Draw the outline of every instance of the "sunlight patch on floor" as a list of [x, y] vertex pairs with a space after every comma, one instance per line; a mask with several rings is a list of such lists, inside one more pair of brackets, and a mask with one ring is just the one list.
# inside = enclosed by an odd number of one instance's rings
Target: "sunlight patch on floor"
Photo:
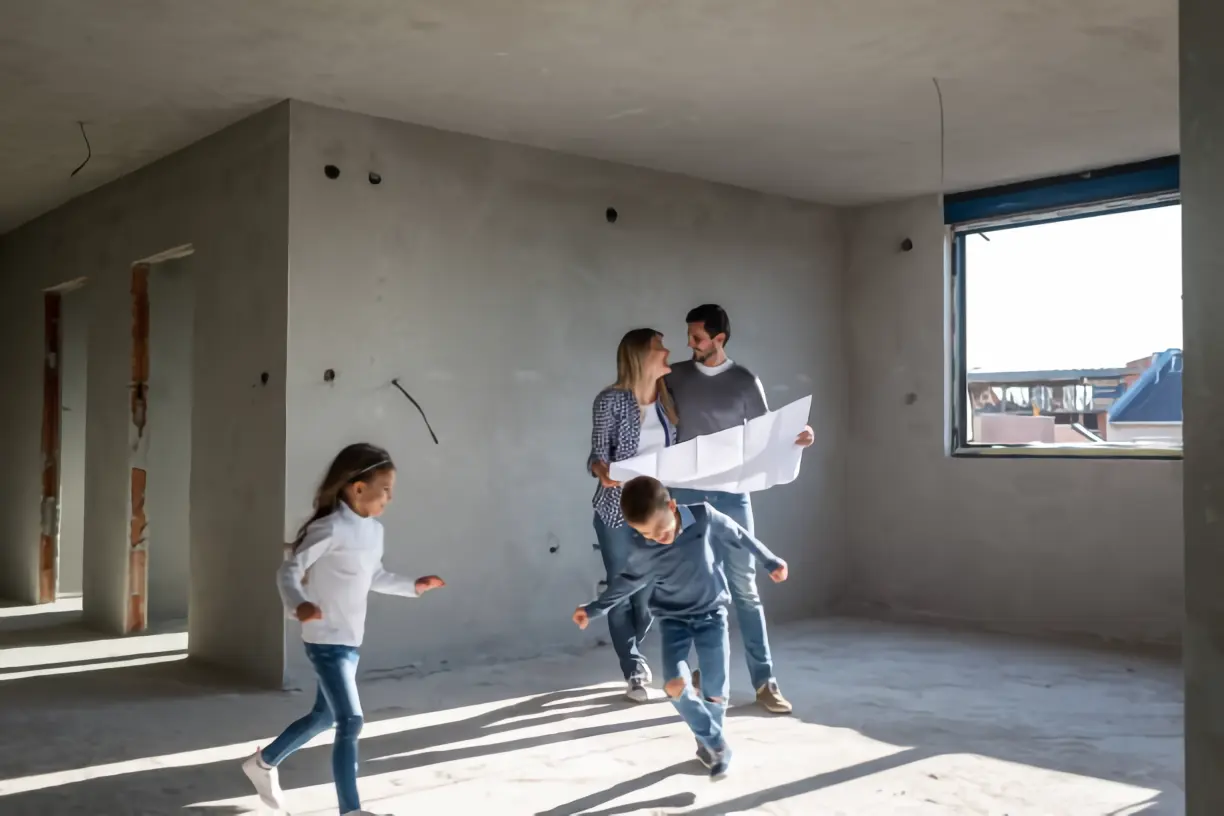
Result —
[[[905, 801], [910, 809], [903, 812], [916, 814], [975, 813], [995, 813], [1004, 802], [1008, 816], [1045, 816], [1056, 813], [1077, 814], [1121, 813], [1150, 801], [1159, 791], [1098, 778], [971, 754], [942, 754], [921, 759], [912, 763], [800, 797], [801, 802], [814, 812], [827, 808], [849, 808], [856, 813], [887, 814], [890, 801], [900, 810], [899, 804]], [[865, 804], [873, 802], [876, 810], [863, 809]]]
[[127, 658], [162, 656], [175, 652], [186, 653], [188, 638], [186, 631], [166, 634], [121, 637], [39, 646], [16, 647], [0, 649], [0, 670], [60, 666], [72, 664], [85, 664], [89, 661], [119, 660]]
[[[1112, 813], [1138, 816], [1159, 792], [1144, 788], [970, 754], [929, 754], [924, 749], [886, 744], [853, 731], [790, 720], [745, 716], [732, 719], [736, 759], [731, 776], [713, 784], [692, 757], [692, 739], [666, 703], [630, 707], [479, 739], [433, 745], [425, 750], [365, 758], [360, 785], [365, 806], [376, 812], [450, 813], [485, 812], [516, 816], [564, 816], [568, 814], [670, 813], [679, 815], [852, 813], [856, 816], [939, 816], [1004, 812], [1012, 816], [1047, 816], [1052, 813]], [[318, 784], [286, 792], [290, 809], [298, 816], [333, 814], [336, 800], [331, 784]], [[193, 808], [225, 808], [237, 813], [258, 807], [252, 796], [198, 803]], [[514, 750], [464, 753], [464, 749], [504, 742], [527, 742], [547, 735], [555, 739]], [[647, 724], [632, 730], [581, 737], [588, 727], [638, 720]], [[461, 756], [413, 766], [414, 755], [453, 753]]]
[[14, 618], [55, 613], [80, 612], [83, 607], [82, 597], [78, 595], [62, 596], [53, 603], [33, 605], [0, 605], [0, 619], [7, 618]]
[[186, 660], [188, 656], [185, 653], [111, 661], [93, 662], [77, 665], [45, 667], [9, 672], [0, 672], [0, 683], [17, 680], [115, 669], [129, 668], [133, 667]]
[[[255, 740], [159, 756], [153, 756], [18, 778], [0, 780], [0, 797], [82, 782], [88, 780], [138, 773], [154, 768], [188, 767], [229, 760], [237, 762], [252, 754], [258, 747], [268, 744], [276, 735], [270, 734]], [[362, 733], [362, 740], [419, 730], [430, 729], [486, 715], [552, 694], [521, 697], [439, 711], [376, 720], [365, 723]], [[334, 737], [330, 730], [308, 742], [303, 748], [329, 745]], [[591, 699], [591, 694], [580, 694], [564, 700]], [[580, 692], [598, 691], [603, 685], [576, 690]], [[513, 735], [521, 735], [523, 730], [514, 730]], [[542, 730], [555, 734], [556, 728]], [[151, 636], [165, 638], [178, 636]]]
[[[745, 698], [730, 712], [727, 730], [735, 752], [731, 776], [713, 784], [694, 758], [694, 741], [658, 689], [656, 703], [634, 706], [623, 698], [623, 682], [589, 683], [602, 674], [589, 654], [478, 667], [421, 677], [372, 681], [361, 686], [368, 719], [362, 735], [360, 790], [370, 811], [397, 813], [494, 813], [500, 816], [691, 816], [852, 814], [856, 816], [1049, 816], [1053, 814], [1132, 816], [1181, 813], [1179, 672], [1172, 663], [1059, 648], [1030, 648], [1020, 659], [1002, 660], [1004, 642], [850, 622], [829, 622], [781, 631], [779, 651], [788, 659], [787, 687], [796, 702], [795, 717], [769, 717]], [[312, 705], [313, 684], [292, 695], [230, 689], [171, 670], [86, 675], [0, 686], [0, 703], [10, 688], [40, 701], [62, 689], [62, 703], [47, 710], [26, 709], [13, 695], [5, 729], [32, 737], [30, 756], [13, 755], [0, 777], [0, 814], [182, 813], [186, 816], [263, 813], [239, 763]], [[311, 742], [312, 749], [287, 761], [282, 776], [294, 816], [335, 815], [328, 731]], [[96, 659], [92, 664], [159, 657], [146, 645], [142, 654]], [[54, 662], [17, 671], [56, 669]]]
[[[648, 813], [660, 807], [680, 814], [688, 805], [711, 805], [723, 795], [740, 795], [810, 776], [815, 769], [830, 772], [907, 751], [850, 731], [779, 718], [733, 717], [738, 771], [726, 782], [712, 783], [693, 755], [693, 741], [669, 704], [661, 699], [653, 704], [610, 707], [604, 712], [536, 725], [526, 718], [523, 726], [475, 738], [430, 745], [418, 750], [363, 757], [360, 783], [364, 806], [376, 812], [543, 814], [550, 816], [585, 812]], [[297, 816], [334, 813], [334, 787], [326, 783], [287, 791], [289, 809]], [[256, 800], [250, 796], [195, 803], [186, 810], [219, 808], [238, 813], [258, 808]], [[619, 686], [602, 697], [619, 701]], [[506, 743], [507, 750], [488, 749]], [[641, 807], [616, 809], [634, 803]]]

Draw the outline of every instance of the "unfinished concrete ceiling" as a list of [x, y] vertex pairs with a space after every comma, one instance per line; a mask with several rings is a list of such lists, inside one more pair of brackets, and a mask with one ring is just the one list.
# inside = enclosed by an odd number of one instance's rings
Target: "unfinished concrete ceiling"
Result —
[[[939, 106], [932, 77], [940, 79], [946, 103], [946, 190], [962, 189], [1178, 152], [1176, 0], [716, 0], [357, 0], [212, 0], [192, 3], [152, 0], [42, 0], [0, 4], [0, 233], [282, 99], [287, 98], [685, 174], [822, 202], [856, 204], [932, 191], [941, 187]], [[76, 177], [68, 175], [87, 155], [77, 121], [85, 121], [94, 157]]]

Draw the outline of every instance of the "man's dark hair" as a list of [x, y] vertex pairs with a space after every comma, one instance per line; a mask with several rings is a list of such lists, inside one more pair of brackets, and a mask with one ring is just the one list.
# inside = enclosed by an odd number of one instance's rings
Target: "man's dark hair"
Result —
[[667, 508], [671, 497], [666, 487], [658, 480], [648, 476], [637, 476], [623, 485], [621, 500], [622, 514], [629, 524], [644, 524], [660, 511]]
[[730, 325], [728, 313], [720, 306], [716, 304], [703, 304], [691, 310], [686, 317], [686, 323], [702, 323], [708, 335], [712, 338], [720, 334], [724, 335], [724, 345], [730, 340]]

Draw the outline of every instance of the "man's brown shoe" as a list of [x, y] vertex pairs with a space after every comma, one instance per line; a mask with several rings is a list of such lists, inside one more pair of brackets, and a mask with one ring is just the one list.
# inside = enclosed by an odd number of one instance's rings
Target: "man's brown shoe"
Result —
[[793, 709], [792, 704], [781, 694], [776, 680], [771, 680], [757, 690], [756, 697], [757, 703], [770, 712], [776, 714], [791, 714]]

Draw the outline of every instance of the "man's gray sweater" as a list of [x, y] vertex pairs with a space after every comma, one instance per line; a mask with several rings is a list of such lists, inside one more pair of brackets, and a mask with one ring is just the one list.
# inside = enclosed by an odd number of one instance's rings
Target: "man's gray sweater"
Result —
[[665, 382], [674, 399], [678, 416], [678, 441], [683, 442], [699, 436], [715, 433], [730, 428], [767, 413], [768, 409], [762, 383], [747, 369], [733, 362], [728, 368], [713, 375], [704, 374], [699, 368], [702, 364], [690, 360], [673, 365], [671, 373], [666, 376]]

